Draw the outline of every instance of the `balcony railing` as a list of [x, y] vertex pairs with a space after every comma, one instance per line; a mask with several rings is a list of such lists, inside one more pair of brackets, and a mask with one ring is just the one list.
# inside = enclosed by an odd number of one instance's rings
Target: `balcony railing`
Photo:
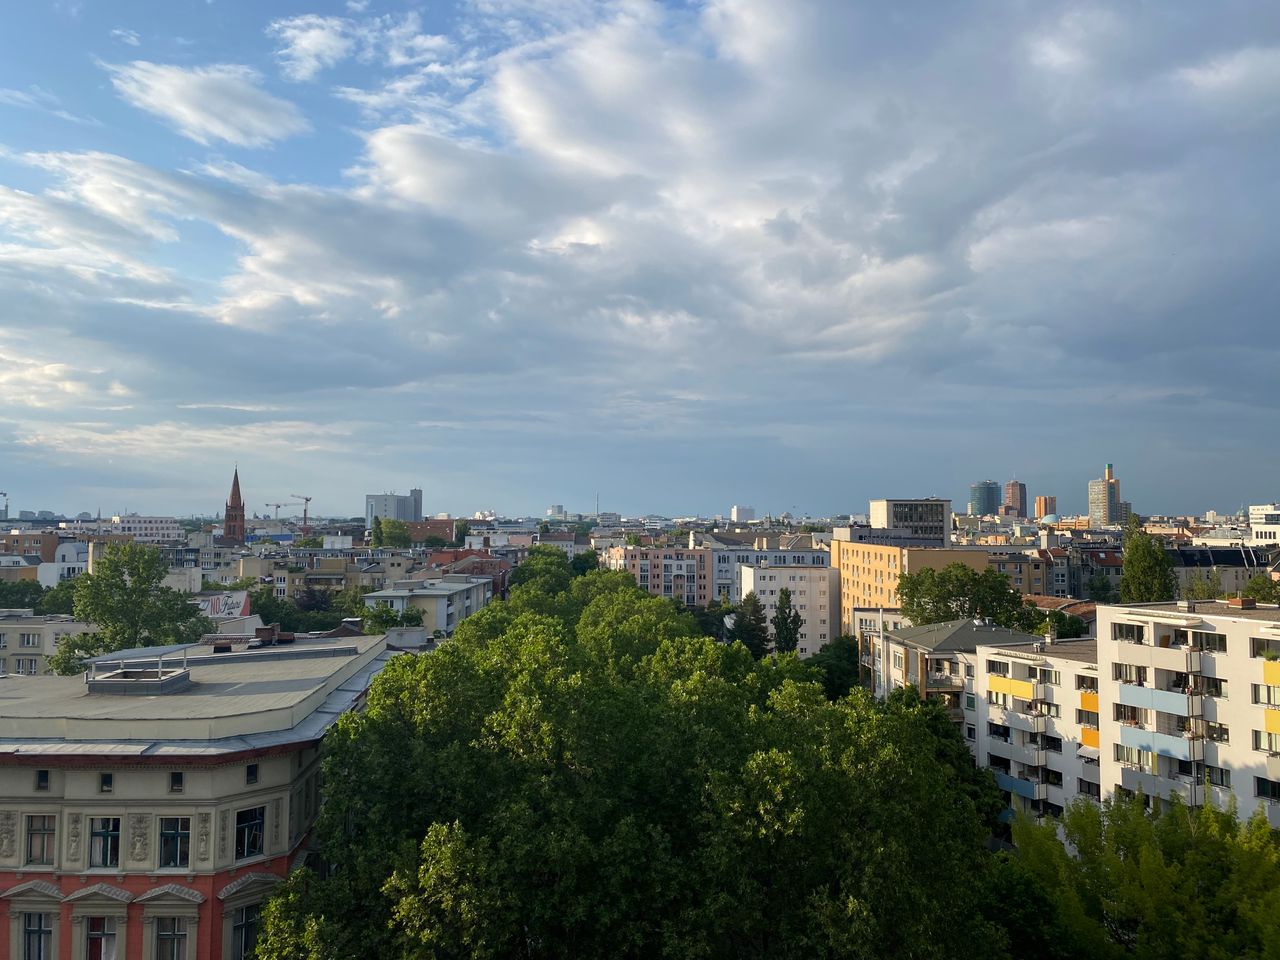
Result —
[[963, 676], [943, 673], [927, 673], [925, 683], [927, 688], [934, 689], [961, 690], [965, 688], [965, 680]]

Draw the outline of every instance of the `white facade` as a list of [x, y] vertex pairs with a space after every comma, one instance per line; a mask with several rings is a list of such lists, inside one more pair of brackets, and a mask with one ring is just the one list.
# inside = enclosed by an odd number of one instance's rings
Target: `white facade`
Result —
[[742, 596], [754, 592], [764, 608], [769, 624], [776, 613], [779, 592], [783, 589], [790, 590], [792, 607], [802, 616], [797, 652], [803, 658], [814, 654], [838, 635], [839, 595], [839, 581], [837, 572], [826, 566], [744, 566], [740, 567], [740, 592]]
[[870, 525], [873, 529], [899, 531], [934, 541], [938, 547], [950, 544], [951, 530], [951, 501], [935, 498], [918, 499], [883, 499], [870, 501], [869, 506]]
[[712, 566], [713, 578], [711, 596], [726, 598], [732, 603], [740, 603], [743, 595], [741, 570], [746, 567], [829, 567], [830, 554], [826, 551], [819, 549], [798, 550], [794, 549], [759, 549], [749, 546], [736, 547], [712, 547]]
[[184, 539], [184, 534], [175, 517], [149, 516], [129, 514], [113, 516], [109, 524], [103, 524], [103, 533], [115, 536], [130, 536], [137, 542], [150, 543], [177, 541]]
[[46, 563], [41, 563], [37, 572], [37, 581], [47, 589], [52, 588], [64, 580], [71, 579], [86, 571], [89, 551], [88, 543], [81, 541], [64, 541], [56, 547], [54, 561]]
[[1274, 504], [1251, 505], [1249, 509], [1250, 545], [1280, 543], [1280, 504]]
[[409, 495], [383, 494], [379, 495], [373, 494], [366, 495], [365, 516], [366, 527], [371, 529], [374, 517], [384, 520], [422, 521], [422, 490], [414, 488]]
[[730, 518], [732, 522], [739, 523], [746, 523], [756, 520], [756, 512], [754, 507], [750, 506], [732, 505], [730, 513]]

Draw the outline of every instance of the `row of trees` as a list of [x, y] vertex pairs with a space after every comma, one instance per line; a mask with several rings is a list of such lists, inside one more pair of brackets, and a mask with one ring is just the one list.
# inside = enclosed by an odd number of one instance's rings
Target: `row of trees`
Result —
[[0, 581], [0, 609], [31, 609], [38, 614], [73, 614], [75, 580], [62, 580], [55, 587], [46, 588], [36, 581]]
[[778, 653], [789, 653], [796, 650], [803, 621], [801, 614], [793, 607], [791, 591], [783, 587], [779, 592], [773, 618], [768, 618], [764, 605], [754, 592], [748, 592], [735, 612], [731, 638], [743, 644], [756, 660], [764, 657], [771, 649]]
[[1080, 618], [1054, 610], [1046, 611], [1025, 600], [1013, 586], [1007, 576], [989, 567], [978, 571], [960, 563], [952, 563], [939, 570], [926, 569], [900, 577], [897, 589], [902, 613], [916, 626], [962, 619], [986, 618], [1001, 626], [1031, 634], [1044, 634], [1051, 626], [1060, 638], [1082, 637], [1086, 631], [1086, 624]]

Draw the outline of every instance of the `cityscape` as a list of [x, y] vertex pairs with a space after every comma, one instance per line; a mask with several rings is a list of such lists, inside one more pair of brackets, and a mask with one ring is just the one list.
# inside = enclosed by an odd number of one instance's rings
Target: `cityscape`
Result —
[[873, 4], [858, 0], [208, 0], [202, 3], [59, 0], [10, 6], [0, 33], [0, 960], [952, 960], [1269, 960], [1280, 954], [1280, 537], [1273, 309], [1280, 16], [1239, 4]]

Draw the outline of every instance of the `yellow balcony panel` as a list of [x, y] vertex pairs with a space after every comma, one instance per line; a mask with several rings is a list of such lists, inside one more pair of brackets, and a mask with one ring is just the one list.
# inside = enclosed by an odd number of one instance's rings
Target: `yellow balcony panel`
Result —
[[1267, 733], [1280, 734], [1280, 709], [1267, 709], [1265, 712], [1265, 729]]
[[1264, 684], [1272, 686], [1280, 686], [1280, 660], [1275, 661], [1265, 661], [1263, 664], [1263, 680]]
[[1099, 713], [1099, 695], [1095, 692], [1081, 692], [1080, 697], [1080, 709], [1090, 712]]
[[1021, 699], [1028, 700], [1034, 699], [1035, 692], [1033, 683], [1029, 681], [1024, 681], [992, 674], [988, 679], [988, 688], [991, 692], [1008, 694]]
[[1081, 732], [1081, 743], [1086, 746], [1095, 748], [1099, 748], [1100, 744], [1100, 735], [1098, 729], [1083, 728]]

